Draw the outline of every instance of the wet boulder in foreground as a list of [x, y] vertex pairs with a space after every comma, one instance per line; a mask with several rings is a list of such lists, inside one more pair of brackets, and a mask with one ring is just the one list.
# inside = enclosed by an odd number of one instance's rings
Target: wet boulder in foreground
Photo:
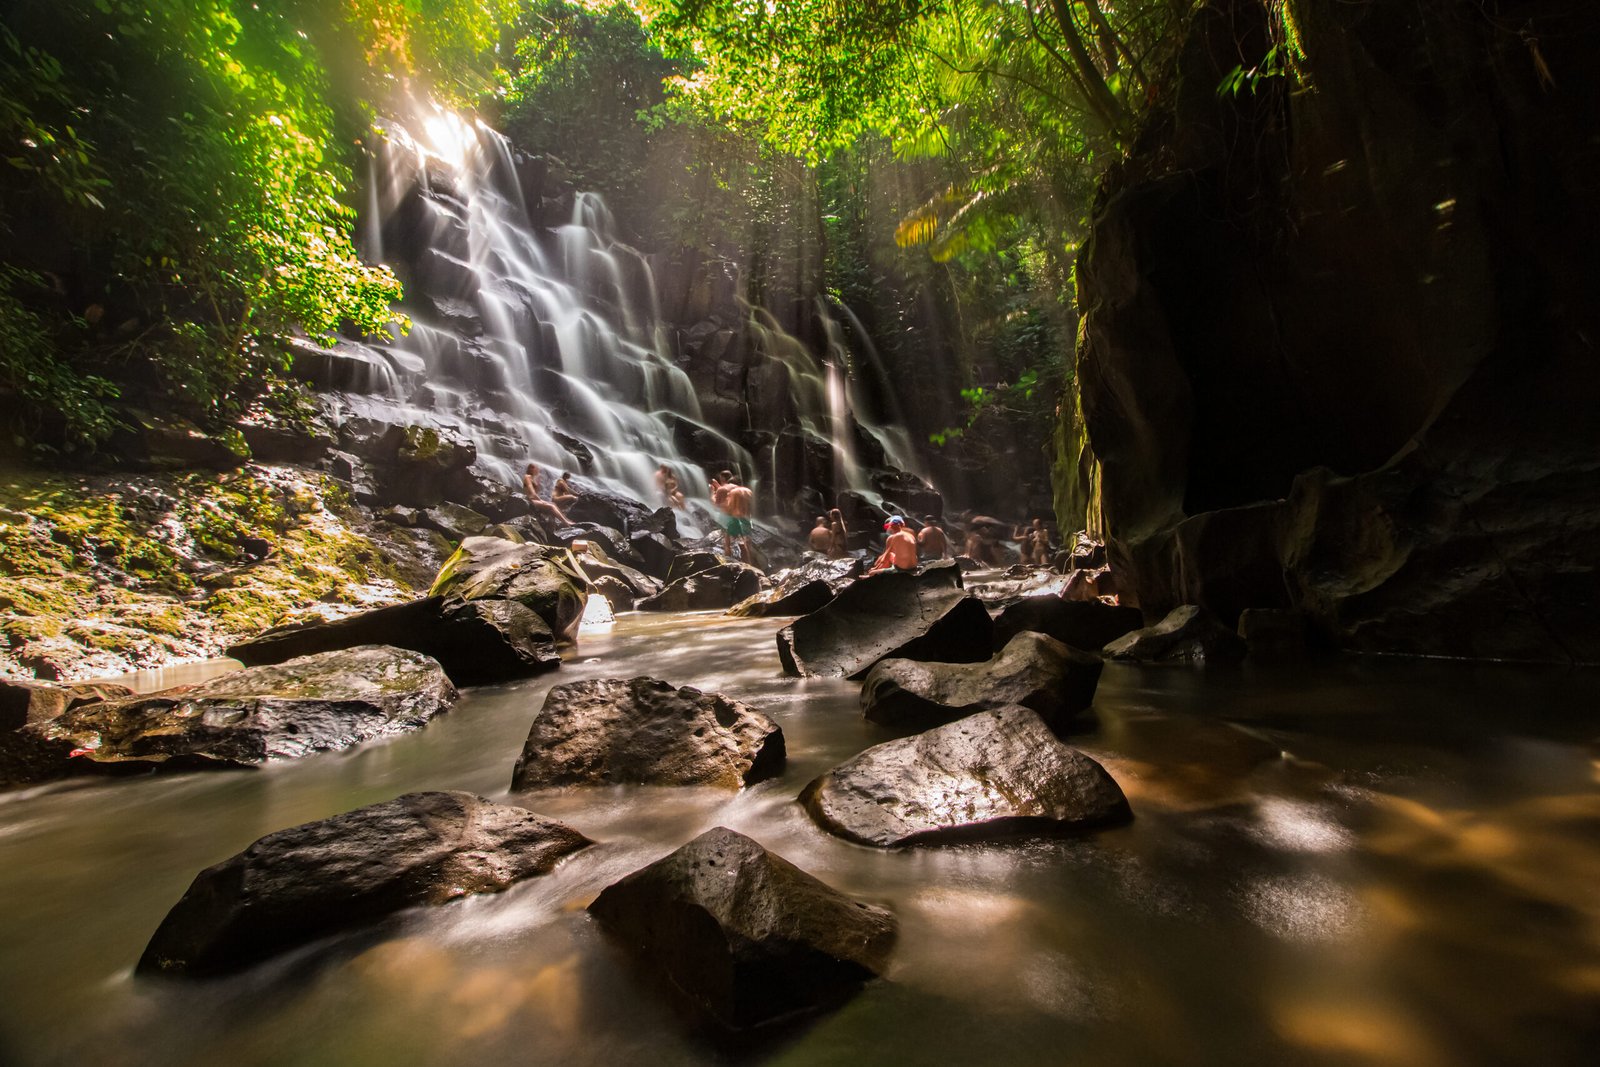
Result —
[[980, 711], [1015, 705], [1027, 707], [1038, 713], [1052, 729], [1060, 730], [1091, 704], [1104, 663], [1099, 656], [1072, 648], [1043, 634], [1025, 631], [1015, 636], [999, 654], [984, 663], [966, 664], [930, 663], [898, 658], [881, 661], [868, 672], [860, 695], [865, 718], [888, 726], [922, 728], [941, 725]]
[[1097, 599], [1083, 600], [1068, 600], [1054, 594], [1027, 597], [1005, 608], [994, 620], [996, 648], [1002, 647], [1020, 632], [1029, 631], [1043, 633], [1071, 647], [1088, 651], [1097, 651], [1114, 640], [1143, 626], [1142, 613], [1136, 608], [1108, 604]]
[[416, 729], [454, 704], [457, 692], [437, 662], [414, 651], [385, 646], [361, 646], [238, 671], [192, 687], [89, 704], [27, 729], [46, 741], [71, 745], [87, 770], [114, 765], [178, 769], [202, 766], [246, 766], [352, 747], [363, 742]]
[[703, 1019], [727, 1031], [741, 1031], [840, 1004], [885, 969], [897, 936], [897, 922], [888, 910], [852, 900], [741, 834], [718, 826], [669, 855], [607, 887], [588, 909], [623, 949], [661, 978], [676, 1000]]
[[465, 601], [454, 598], [430, 597], [415, 601], [366, 611], [337, 621], [284, 625], [228, 648], [228, 654], [251, 666], [280, 663], [295, 657], [377, 643], [410, 649], [438, 660], [454, 683], [460, 685], [490, 684], [525, 677], [558, 667], [561, 662], [554, 635], [541, 616], [518, 601], [495, 599]]
[[781, 772], [786, 758], [782, 730], [757, 709], [724, 696], [645, 677], [629, 679], [597, 679], [554, 686], [534, 722], [513, 774], [513, 790], [588, 784], [703, 785], [737, 789]]
[[1197, 605], [1185, 605], [1174, 609], [1160, 623], [1130, 633], [1106, 645], [1103, 651], [1107, 659], [1146, 662], [1185, 663], [1237, 663], [1246, 655], [1246, 645], [1236, 632], [1227, 628], [1209, 612]]
[[937, 563], [915, 573], [889, 572], [863, 577], [845, 588], [822, 608], [796, 620], [777, 634], [779, 659], [786, 674], [859, 677], [880, 660], [892, 657], [949, 662], [979, 662], [992, 655], [992, 622], [980, 601], [963, 593], [959, 568], [951, 563]]
[[581, 622], [587, 595], [587, 579], [567, 549], [535, 544], [521, 544], [495, 537], [467, 537], [442, 567], [429, 592], [430, 596], [468, 600], [505, 600], [517, 602], [535, 612], [560, 641], [573, 639]]
[[1057, 739], [1036, 712], [1019, 706], [976, 714], [917, 735], [875, 746], [810, 782], [799, 799], [820, 827], [854, 842], [881, 847], [980, 839], [1013, 834], [1075, 832], [1128, 820], [1131, 811], [1119, 786], [1096, 761]]
[[201, 872], [158, 927], [137, 966], [138, 972], [203, 976], [236, 971], [283, 951], [342, 930], [365, 925], [406, 907], [442, 904], [470, 894], [498, 892], [523, 879], [548, 872], [559, 859], [592, 843], [578, 832], [522, 808], [494, 803], [466, 792], [420, 792], [267, 835], [234, 856]]
[[864, 565], [858, 558], [849, 557], [841, 559], [814, 558], [773, 576], [775, 585], [736, 604], [727, 613], [741, 617], [751, 617], [808, 614], [825, 606], [835, 595], [863, 573]]

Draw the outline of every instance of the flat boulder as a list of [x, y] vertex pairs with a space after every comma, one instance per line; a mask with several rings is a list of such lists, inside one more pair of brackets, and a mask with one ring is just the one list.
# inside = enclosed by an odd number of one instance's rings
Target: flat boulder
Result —
[[289, 949], [347, 929], [368, 925], [403, 908], [443, 904], [471, 894], [498, 892], [523, 879], [549, 872], [561, 858], [592, 843], [582, 834], [527, 810], [463, 792], [420, 792], [266, 835], [235, 856], [202, 871], [157, 928], [137, 966], [137, 972], [199, 977], [234, 972]]
[[825, 606], [795, 621], [776, 635], [780, 661], [786, 674], [860, 677], [878, 661], [891, 657], [948, 662], [980, 662], [992, 654], [992, 625], [987, 611], [979, 601], [963, 593], [959, 569], [953, 563], [938, 563], [914, 573], [889, 572], [863, 577], [843, 589]]
[[759, 593], [763, 575], [759, 570], [742, 563], [727, 561], [715, 567], [672, 580], [656, 594], [640, 599], [635, 606], [640, 610], [662, 611], [725, 610]]
[[512, 790], [591, 784], [704, 785], [733, 789], [779, 774], [786, 760], [782, 730], [758, 709], [723, 696], [646, 677], [586, 680], [553, 687], [533, 723], [513, 775]]
[[430, 596], [416, 601], [374, 609], [330, 622], [315, 621], [278, 627], [229, 648], [227, 654], [250, 666], [280, 663], [302, 656], [374, 644], [405, 648], [436, 659], [456, 685], [494, 684], [558, 668], [561, 662], [554, 635], [544, 618], [520, 601], [500, 599], [465, 600]]
[[799, 798], [810, 815], [825, 830], [857, 843], [881, 847], [987, 839], [1021, 833], [1070, 833], [1126, 821], [1132, 815], [1120, 787], [1096, 761], [1058, 740], [1038, 714], [1027, 708], [1009, 707], [976, 714], [916, 735], [875, 746], [808, 783]]
[[1108, 604], [1097, 600], [1080, 601], [1066, 600], [1054, 595], [1029, 596], [1005, 608], [994, 620], [996, 648], [1005, 647], [1018, 633], [1029, 631], [1043, 633], [1069, 646], [1089, 651], [1097, 651], [1110, 642], [1141, 627], [1144, 622], [1139, 609]]
[[1105, 645], [1102, 653], [1109, 659], [1154, 663], [1235, 663], [1243, 659], [1247, 650], [1244, 640], [1233, 630], [1229, 629], [1204, 608], [1196, 605], [1184, 605], [1174, 609], [1159, 623], [1127, 634]]
[[923, 729], [948, 723], [980, 711], [1018, 705], [1035, 710], [1053, 730], [1060, 730], [1091, 704], [1104, 663], [1097, 655], [1072, 648], [1044, 634], [1025, 631], [1014, 637], [1000, 653], [984, 663], [964, 664], [931, 663], [899, 658], [882, 660], [867, 673], [860, 697], [866, 719], [888, 726]]
[[805, 615], [822, 608], [841, 590], [863, 574], [864, 566], [861, 560], [852, 557], [841, 559], [815, 558], [773, 576], [773, 586], [737, 603], [729, 610], [729, 614], [740, 617], [754, 617], [784, 615]]
[[187, 769], [206, 766], [247, 766], [347, 748], [367, 741], [416, 729], [454, 704], [457, 692], [436, 660], [407, 649], [371, 645], [308, 656], [275, 665], [247, 668], [192, 687], [88, 704], [23, 730], [49, 743], [70, 746], [84, 771], [113, 766], [153, 769]]
[[113, 683], [83, 683], [60, 685], [26, 681], [0, 680], [0, 788], [21, 786], [69, 776], [77, 770], [69, 755], [74, 746], [68, 740], [47, 738], [41, 727], [71, 710], [103, 700], [130, 697], [134, 692], [127, 687]]
[[656, 977], [678, 1005], [722, 1032], [740, 1032], [836, 1006], [884, 971], [898, 935], [898, 923], [889, 911], [848, 897], [742, 835], [720, 826], [604, 889], [588, 910], [619, 946]]

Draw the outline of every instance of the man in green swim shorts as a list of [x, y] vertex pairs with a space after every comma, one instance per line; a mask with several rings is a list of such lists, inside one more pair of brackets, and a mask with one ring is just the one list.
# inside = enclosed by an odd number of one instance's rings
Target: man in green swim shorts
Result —
[[723, 523], [725, 553], [734, 555], [734, 543], [738, 544], [738, 558], [747, 564], [754, 565], [754, 552], [751, 536], [753, 526], [751, 519], [753, 492], [740, 484], [737, 477], [725, 470], [711, 481], [712, 500], [727, 516]]

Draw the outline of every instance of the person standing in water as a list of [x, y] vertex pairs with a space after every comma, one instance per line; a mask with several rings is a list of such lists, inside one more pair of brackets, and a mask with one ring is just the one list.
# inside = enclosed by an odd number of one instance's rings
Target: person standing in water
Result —
[[753, 507], [753, 491], [740, 484], [737, 477], [729, 474], [729, 487], [725, 495], [724, 509], [729, 517], [727, 521], [727, 540], [737, 544], [739, 558], [748, 565], [755, 566], [755, 553], [751, 536], [753, 529], [751, 518]]
[[539, 518], [556, 523], [560, 527], [572, 526], [571, 522], [558, 506], [541, 498], [541, 474], [537, 465], [530, 462], [527, 466], [522, 480], [525, 493], [534, 512]]
[[933, 516], [928, 514], [924, 519], [924, 526], [916, 535], [920, 557], [930, 559], [945, 559], [950, 557], [948, 538]]
[[904, 572], [915, 571], [918, 565], [917, 540], [906, 527], [903, 517], [892, 514], [884, 524], [884, 528], [889, 534], [884, 551], [868, 572], [870, 574], [882, 572], [892, 568]]

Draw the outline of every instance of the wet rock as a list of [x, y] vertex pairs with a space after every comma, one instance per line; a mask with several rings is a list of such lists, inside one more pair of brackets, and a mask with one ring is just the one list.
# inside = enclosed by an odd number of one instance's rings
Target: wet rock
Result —
[[899, 470], [889, 470], [875, 473], [872, 477], [872, 485], [885, 500], [891, 500], [906, 510], [901, 512], [906, 518], [920, 521], [922, 516], [930, 514], [938, 517], [943, 515], [943, 499], [941, 494], [930, 485], [911, 473]]
[[294, 947], [348, 929], [365, 926], [406, 907], [443, 904], [471, 894], [499, 892], [524, 879], [549, 872], [561, 858], [592, 844], [583, 834], [526, 810], [462, 792], [420, 792], [270, 834], [236, 855], [201, 872], [159, 926], [137, 965], [137, 972], [199, 977], [234, 972]]
[[666, 980], [663, 987], [698, 1017], [724, 1030], [739, 1031], [840, 1004], [885, 969], [897, 935], [897, 923], [889, 911], [850, 899], [744, 836], [717, 826], [671, 854], [607, 887], [588, 909], [620, 946]]
[[633, 610], [638, 597], [629, 585], [620, 579], [608, 574], [593, 578], [594, 591], [605, 598], [614, 614]]
[[665, 578], [679, 551], [667, 536], [648, 530], [637, 530], [629, 536], [629, 543], [633, 552], [641, 560], [641, 569], [655, 578]]
[[319, 423], [302, 425], [263, 416], [242, 420], [236, 426], [250, 450], [251, 457], [258, 462], [311, 465], [323, 461], [338, 441], [330, 429]]
[[38, 729], [24, 729], [44, 725], [73, 709], [108, 699], [120, 699], [134, 695], [128, 687], [112, 683], [81, 683], [73, 685], [52, 685], [35, 682], [0, 680], [0, 788], [34, 783], [67, 776], [74, 771], [67, 756], [73, 746], [68, 742], [46, 738]]
[[485, 516], [493, 523], [503, 523], [529, 514], [531, 506], [523, 493], [506, 484], [473, 468], [451, 472], [445, 479], [443, 495], [446, 500], [462, 505]]
[[1237, 662], [1245, 656], [1246, 648], [1238, 634], [1224, 626], [1205, 609], [1195, 605], [1186, 605], [1175, 609], [1159, 623], [1130, 633], [1104, 646], [1104, 654], [1108, 659], [1147, 662], [1193, 662], [1224, 663]]
[[738, 562], [726, 562], [721, 565], [670, 581], [660, 592], [640, 600], [637, 605], [638, 610], [663, 611], [725, 610], [759, 592], [763, 575], [757, 569]]
[[666, 580], [670, 582], [736, 562], [735, 560], [718, 552], [705, 550], [679, 553], [674, 556], [666, 575]]
[[463, 506], [446, 502], [424, 510], [418, 516], [416, 525], [435, 530], [453, 541], [463, 541], [467, 538], [481, 535], [491, 524], [488, 517]]
[[246, 766], [351, 747], [363, 742], [416, 729], [454, 704], [457, 692], [437, 662], [419, 653], [394, 647], [370, 645], [295, 659], [278, 665], [253, 667], [179, 690], [89, 704], [24, 729], [49, 742], [65, 742], [80, 752], [83, 772], [109, 766], [180, 769], [210, 766]]
[[927, 663], [905, 659], [885, 659], [871, 669], [865, 679], [860, 699], [866, 719], [885, 725], [923, 729], [954, 721], [978, 711], [1017, 705], [1035, 710], [1053, 730], [1063, 730], [1074, 716], [1091, 706], [1103, 665], [1099, 656], [1070, 647], [1043, 634], [1025, 631], [1015, 636], [998, 655], [984, 663], [968, 664]]
[[611, 577], [629, 589], [634, 598], [652, 595], [662, 590], [663, 583], [639, 570], [610, 558], [600, 546], [591, 543], [586, 552], [576, 557], [576, 561], [591, 580], [597, 582], [602, 577]]
[[251, 457], [249, 448], [241, 434], [230, 437], [209, 435], [192, 423], [177, 415], [130, 411], [126, 422], [111, 437], [111, 452], [133, 468], [144, 470], [164, 470], [205, 469], [223, 471], [241, 468]]
[[441, 570], [430, 592], [431, 596], [453, 597], [465, 600], [496, 599], [514, 600], [533, 610], [560, 640], [572, 640], [582, 618], [587, 582], [568, 550], [535, 544], [520, 544], [492, 537], [468, 537], [460, 545]]
[[637, 500], [606, 490], [580, 483], [574, 487], [579, 499], [563, 510], [574, 522], [591, 522], [603, 527], [629, 533], [636, 530], [651, 530], [653, 521], [653, 509]]
[[707, 785], [734, 789], [780, 773], [786, 756], [782, 731], [759, 710], [726, 697], [645, 677], [629, 679], [597, 679], [552, 687], [532, 726], [512, 779], [513, 790], [587, 784]]
[[863, 574], [864, 566], [861, 560], [853, 558], [837, 559], [812, 558], [798, 566], [773, 576], [775, 583], [772, 587], [736, 604], [728, 614], [744, 617], [808, 614], [825, 606], [838, 592]]
[[1097, 651], [1115, 639], [1140, 628], [1144, 624], [1139, 609], [1107, 604], [1098, 600], [1068, 601], [1056, 596], [1045, 595], [1029, 597], [1007, 607], [994, 620], [996, 647], [1002, 647], [1020, 632], [1029, 631], [1044, 633], [1069, 646], [1088, 651]]
[[1055, 833], [1079, 831], [1121, 822], [1131, 817], [1127, 801], [1114, 779], [1094, 760], [1058, 740], [1035, 711], [1014, 707], [978, 713], [917, 735], [876, 746], [809, 783], [799, 798], [819, 826], [851, 841], [881, 847], [988, 838], [1017, 833]]
[[951, 563], [929, 565], [919, 573], [886, 572], [856, 580], [822, 608], [795, 621], [777, 634], [779, 657], [786, 674], [859, 677], [880, 660], [892, 657], [947, 662], [979, 662], [992, 655], [992, 622], [981, 602], [963, 593], [959, 569]]
[[329, 470], [332, 476], [348, 486], [352, 497], [359, 504], [374, 506], [384, 503], [386, 498], [373, 471], [357, 455], [339, 450], [329, 452]]

